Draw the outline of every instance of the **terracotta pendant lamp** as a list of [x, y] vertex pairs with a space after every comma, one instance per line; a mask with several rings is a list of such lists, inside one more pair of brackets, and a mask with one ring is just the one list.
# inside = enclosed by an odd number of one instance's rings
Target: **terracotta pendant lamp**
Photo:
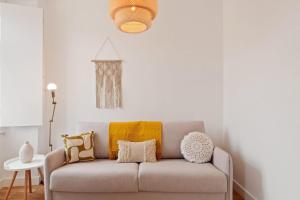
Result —
[[151, 27], [153, 21], [156, 16], [157, 12], [157, 0], [109, 0], [110, 15], [119, 29], [124, 32], [129, 33], [138, 33], [143, 32], [147, 30]]

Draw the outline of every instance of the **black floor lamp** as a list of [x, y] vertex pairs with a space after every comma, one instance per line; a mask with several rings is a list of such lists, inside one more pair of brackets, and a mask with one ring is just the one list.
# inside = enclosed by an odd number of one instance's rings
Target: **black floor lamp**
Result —
[[48, 91], [52, 92], [51, 93], [52, 101], [52, 113], [51, 117], [49, 121], [49, 141], [48, 139], [50, 151], [54, 150], [53, 149], [52, 138], [52, 124], [54, 120], [55, 109], [56, 107], [55, 95], [55, 91], [57, 88], [56, 84], [54, 83], [49, 83], [47, 86]]

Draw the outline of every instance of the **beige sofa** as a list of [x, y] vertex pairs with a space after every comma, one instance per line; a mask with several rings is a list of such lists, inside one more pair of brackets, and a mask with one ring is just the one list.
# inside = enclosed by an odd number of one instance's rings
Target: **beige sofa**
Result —
[[86, 162], [64, 165], [65, 156], [63, 149], [58, 149], [48, 154], [45, 161], [45, 200], [52, 200], [142, 200], [164, 200], [168, 199], [173, 200], [232, 200], [232, 161], [230, 155], [226, 152], [219, 148], [215, 147], [211, 163], [201, 164], [190, 163], [184, 160], [180, 152], [180, 143], [184, 135], [192, 131], [200, 131], [204, 132], [204, 126], [202, 121], [192, 121], [190, 122], [163, 122], [163, 128], [162, 151], [162, 159], [154, 163], [118, 163], [113, 160], [108, 160], [108, 124], [104, 123], [80, 123], [77, 131], [85, 131], [92, 130], [96, 131], [95, 146], [95, 155], [97, 160], [90, 162]]

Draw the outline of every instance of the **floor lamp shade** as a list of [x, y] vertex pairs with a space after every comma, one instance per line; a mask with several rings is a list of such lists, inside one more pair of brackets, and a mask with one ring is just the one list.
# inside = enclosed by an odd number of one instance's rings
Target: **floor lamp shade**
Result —
[[47, 90], [51, 91], [55, 91], [57, 89], [57, 85], [54, 83], [49, 83], [47, 86]]
[[146, 31], [150, 28], [155, 17], [156, 17], [158, 5], [157, 4], [157, 0], [110, 0], [109, 3], [110, 14], [115, 23], [120, 30], [124, 32], [131, 33], [138, 33]]

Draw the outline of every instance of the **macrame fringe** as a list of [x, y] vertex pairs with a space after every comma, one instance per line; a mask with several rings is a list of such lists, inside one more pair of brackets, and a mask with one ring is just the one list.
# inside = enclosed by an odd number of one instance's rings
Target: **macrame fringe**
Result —
[[95, 65], [96, 79], [96, 107], [102, 109], [107, 109], [118, 108], [122, 107], [122, 84], [121, 86], [122, 80], [122, 62], [118, 60], [116, 61], [97, 61], [95, 62], [96, 66]]

